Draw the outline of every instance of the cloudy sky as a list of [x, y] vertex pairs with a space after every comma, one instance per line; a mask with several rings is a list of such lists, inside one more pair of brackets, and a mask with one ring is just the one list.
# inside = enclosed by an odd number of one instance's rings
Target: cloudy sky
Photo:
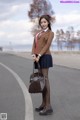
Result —
[[[33, 42], [33, 38], [30, 32], [33, 25], [30, 21], [27, 15], [27, 11], [29, 10], [29, 6], [31, 2], [32, 4], [32, 0], [0, 0], [0, 46], [3, 45], [1, 46], [12, 44], [31, 44]], [[68, 4], [64, 3], [60, 3], [60, 1], [59, 0], [55, 0], [55, 1], [50, 0], [51, 3], [53, 7], [53, 9], [55, 12], [56, 19], [56, 23], [55, 23], [52, 28], [55, 32], [57, 28], [58, 29], [62, 28], [66, 30], [68, 27], [69, 26], [74, 26], [75, 30], [79, 29], [80, 31], [80, 3], [66, 3]]]

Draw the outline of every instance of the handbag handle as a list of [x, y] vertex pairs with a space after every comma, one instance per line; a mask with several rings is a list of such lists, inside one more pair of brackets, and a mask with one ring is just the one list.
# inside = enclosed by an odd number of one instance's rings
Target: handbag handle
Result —
[[[40, 66], [39, 62], [37, 62], [38, 68], [38, 70], [40, 70]], [[34, 68], [35, 70], [34, 62], [33, 64], [33, 74], [34, 72]]]

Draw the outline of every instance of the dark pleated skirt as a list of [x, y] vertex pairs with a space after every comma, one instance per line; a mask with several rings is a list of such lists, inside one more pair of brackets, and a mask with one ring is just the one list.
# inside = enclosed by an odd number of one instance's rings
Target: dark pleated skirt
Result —
[[[46, 55], [42, 55], [40, 58], [39, 63], [41, 69], [44, 68], [54, 67], [53, 66], [53, 60], [51, 55], [49, 54], [44, 54]], [[38, 65], [36, 61], [35, 63], [34, 61], [35, 69], [38, 69]]]

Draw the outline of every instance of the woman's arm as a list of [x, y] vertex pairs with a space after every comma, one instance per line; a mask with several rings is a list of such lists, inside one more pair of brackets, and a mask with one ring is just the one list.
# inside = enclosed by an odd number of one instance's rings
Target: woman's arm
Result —
[[34, 52], [35, 42], [35, 38], [32, 46], [32, 51], [31, 53], [33, 56]]
[[54, 33], [52, 32], [50, 32], [48, 40], [46, 44], [39, 54], [42, 56], [49, 48], [53, 39], [54, 35]]

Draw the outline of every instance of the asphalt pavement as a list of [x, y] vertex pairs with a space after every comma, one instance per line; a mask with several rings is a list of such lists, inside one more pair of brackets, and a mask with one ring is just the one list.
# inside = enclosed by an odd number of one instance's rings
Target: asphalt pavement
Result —
[[[80, 69], [80, 52], [76, 52], [66, 51], [67, 52], [63, 51], [58, 51], [60, 52], [51, 52], [53, 59], [54, 66], [55, 65], [62, 66], [75, 69]], [[31, 52], [13, 52], [9, 53], [12, 54], [26, 58], [31, 59], [32, 59]]]
[[[75, 69], [62, 66], [54, 65], [53, 68], [50, 69], [49, 74], [50, 85], [51, 93], [51, 102], [53, 109], [54, 112], [53, 115], [45, 116], [41, 116], [36, 112], [34, 111], [35, 107], [38, 107], [41, 103], [41, 94], [29, 94], [27, 90], [29, 85], [29, 77], [32, 72], [32, 67], [33, 63], [30, 59], [17, 56], [8, 53], [0, 53], [0, 113], [4, 112], [7, 113], [8, 117], [8, 120], [25, 120], [25, 112], [26, 110], [28, 113], [26, 119], [27, 120], [31, 120], [33, 116], [33, 119], [36, 120], [76, 120], [80, 120], [80, 71], [79, 69]], [[8, 69], [6, 68], [2, 65], [4, 65], [10, 69]], [[26, 85], [25, 93], [23, 92], [25, 87]], [[21, 81], [22, 80], [21, 84], [17, 82]], [[8, 71], [10, 70], [14, 71], [12, 72]], [[30, 101], [30, 96], [31, 98], [32, 101]], [[18, 80], [18, 75], [20, 79]], [[21, 87], [23, 82], [23, 87]], [[25, 97], [26, 95], [28, 98], [28, 99]], [[32, 104], [32, 108], [31, 110], [31, 106]], [[16, 74], [11, 74], [14, 73]], [[26, 108], [25, 106], [26, 104]]]

